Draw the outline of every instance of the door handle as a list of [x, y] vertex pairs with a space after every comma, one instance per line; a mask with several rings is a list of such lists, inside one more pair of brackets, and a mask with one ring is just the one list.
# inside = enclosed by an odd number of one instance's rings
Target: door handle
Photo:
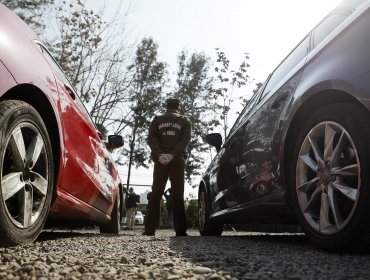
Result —
[[239, 139], [235, 139], [231, 141], [228, 147], [228, 148], [232, 150], [236, 148], [240, 142], [240, 141]]
[[289, 95], [289, 91], [285, 91], [277, 97], [273, 102], [271, 106], [272, 109], [276, 109], [281, 106], [288, 97]]

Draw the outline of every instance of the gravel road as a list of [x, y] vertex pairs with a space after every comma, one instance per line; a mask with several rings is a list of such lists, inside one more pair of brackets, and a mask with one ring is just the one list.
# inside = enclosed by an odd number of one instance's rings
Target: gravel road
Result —
[[189, 231], [189, 237], [174, 237], [173, 230], [158, 230], [155, 237], [142, 236], [140, 228], [133, 231], [122, 230], [119, 236], [100, 234], [96, 231], [54, 231], [43, 232], [35, 243], [29, 245], [10, 248], [0, 248], [0, 279], [173, 279], [207, 279], [211, 280], [234, 279], [370, 279], [370, 254], [359, 255], [330, 254], [313, 247], [306, 239], [305, 235], [279, 234], [262, 234], [242, 232], [226, 232], [220, 237], [201, 237], [197, 231]]

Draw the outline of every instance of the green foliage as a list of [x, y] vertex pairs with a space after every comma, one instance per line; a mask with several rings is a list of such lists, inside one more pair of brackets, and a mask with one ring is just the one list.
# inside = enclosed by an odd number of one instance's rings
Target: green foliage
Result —
[[185, 115], [189, 117], [192, 123], [192, 137], [187, 150], [188, 158], [186, 168], [186, 177], [189, 182], [191, 182], [191, 175], [200, 175], [201, 169], [204, 165], [204, 161], [203, 157], [204, 153], [208, 148], [203, 139], [208, 129], [208, 120], [209, 112], [212, 111], [212, 101], [209, 97], [209, 88], [211, 87], [212, 79], [209, 73], [209, 58], [203, 53], [194, 53], [190, 55], [183, 51], [178, 57], [178, 67], [176, 83], [174, 90], [173, 96], [180, 99], [182, 108]]
[[[228, 130], [228, 116], [233, 100], [232, 96], [233, 90], [244, 86], [249, 82], [248, 69], [249, 55], [247, 53], [237, 70], [230, 70], [230, 62], [223, 51], [217, 50], [217, 59], [214, 73], [211, 73], [210, 58], [203, 53], [188, 53], [184, 51], [179, 54], [177, 73], [170, 93], [163, 94], [167, 79], [167, 64], [158, 61], [158, 45], [150, 38], [144, 38], [134, 52], [124, 44], [127, 40], [122, 35], [123, 25], [116, 24], [116, 18], [106, 23], [103, 19], [103, 12], [90, 11], [82, 0], [44, 0], [22, 1], [0, 0], [4, 4], [13, 10], [39, 33], [43, 31], [45, 26], [54, 26], [49, 21], [51, 16], [45, 17], [46, 12], [54, 11], [59, 32], [50, 39], [50, 33], [44, 32], [49, 38], [49, 48], [56, 56], [57, 60], [75, 87], [82, 100], [88, 103], [92, 119], [105, 137], [109, 132], [123, 133], [127, 136], [123, 152], [124, 162], [128, 164], [130, 175], [132, 166], [141, 167], [148, 167], [150, 153], [146, 141], [149, 123], [162, 107], [162, 100], [166, 97], [176, 97], [180, 99], [183, 111], [192, 121], [192, 138], [187, 151], [188, 157], [186, 169], [186, 179], [192, 184], [191, 178], [201, 174], [204, 163], [204, 157], [210, 147], [203, 141], [211, 126], [222, 126], [225, 136]], [[241, 102], [245, 104], [248, 100], [242, 98]]]
[[[240, 97], [240, 100], [244, 108], [248, 103], [249, 101], [249, 99], [244, 97]], [[254, 90], [253, 88], [253, 95], [257, 93], [257, 92], [263, 84], [261, 83], [256, 83], [256, 86]]]
[[157, 60], [158, 52], [158, 45], [154, 42], [152, 38], [144, 38], [137, 48], [135, 57], [133, 63], [129, 66], [129, 70], [133, 72], [133, 78], [129, 89], [131, 116], [127, 126], [130, 130], [128, 142], [129, 145], [123, 150], [123, 155], [128, 157], [128, 175], [127, 186], [129, 186], [131, 170], [131, 166], [134, 164], [138, 167], [142, 166], [146, 168], [150, 153], [146, 141], [149, 126], [153, 116], [157, 113], [162, 101], [162, 90], [165, 83], [166, 71], [166, 64]]
[[198, 228], [198, 200], [191, 197], [190, 198], [186, 198], [185, 203], [185, 210], [187, 219], [187, 223], [189, 228]]
[[[250, 66], [248, 63], [249, 56], [246, 52], [244, 59], [239, 66], [238, 70], [230, 70], [230, 62], [227, 57], [225, 53], [216, 48], [217, 57], [215, 70], [216, 76], [214, 87], [209, 90], [213, 95], [215, 101], [215, 105], [214, 107], [221, 122], [217, 119], [212, 121], [210, 124], [214, 126], [221, 126], [223, 130], [225, 139], [227, 135], [229, 130], [229, 126], [228, 117], [231, 106], [234, 100], [232, 96], [235, 88], [240, 88], [244, 86], [249, 82], [250, 78], [247, 71]], [[246, 100], [243, 101], [246, 103]]]

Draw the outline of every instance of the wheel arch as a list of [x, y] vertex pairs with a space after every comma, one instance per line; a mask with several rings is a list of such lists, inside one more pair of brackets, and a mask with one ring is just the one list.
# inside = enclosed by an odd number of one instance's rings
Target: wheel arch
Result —
[[[370, 117], [369, 113], [363, 104], [356, 98], [350, 94], [346, 92], [338, 90], [328, 89], [316, 93], [312, 95], [303, 102], [295, 112], [290, 122], [289, 126], [287, 130], [285, 139], [283, 149], [281, 164], [282, 170], [281, 175], [283, 176], [282, 181], [285, 187], [286, 193], [286, 198], [288, 198], [288, 191], [287, 184], [289, 176], [289, 161], [292, 155], [292, 145], [294, 145], [294, 139], [295, 141], [299, 129], [307, 120], [307, 116], [312, 114], [318, 110], [322, 108], [331, 104], [338, 103], [342, 103], [351, 104], [355, 106], [360, 110], [364, 111]], [[285, 199], [289, 206], [289, 199]]]
[[[200, 196], [199, 197], [200, 193], [200, 191], [203, 187], [204, 191], [205, 189], [206, 197], [211, 198], [211, 193], [209, 185], [203, 178], [199, 184], [198, 191], [198, 199]], [[212, 204], [210, 200], [207, 200], [208, 205], [210, 208], [213, 213]]]
[[[59, 132], [58, 127], [59, 127], [58, 122], [56, 118], [54, 110], [49, 100], [41, 90], [35, 86], [31, 85], [22, 84], [15, 87], [10, 90], [4, 94], [1, 98], [1, 100], [7, 100], [12, 99], [24, 101], [34, 107], [38, 113], [39, 113], [45, 124], [52, 144], [53, 157], [54, 165], [54, 183], [56, 186], [59, 173], [61, 154], [60, 148], [61, 146], [61, 141]], [[53, 192], [53, 202], [56, 196], [56, 188], [54, 188]]]
[[199, 197], [199, 193], [201, 189], [202, 188], [203, 188], [207, 194], [208, 196], [209, 192], [209, 189], [208, 191], [207, 184], [203, 181], [205, 180], [201, 180], [200, 184], [199, 182], [198, 191], [198, 195]]
[[124, 190], [124, 188], [121, 182], [120, 184], [119, 182], [118, 189], [120, 196], [120, 212], [123, 218], [123, 213], [126, 208], [126, 204], [125, 202], [126, 198], [126, 194]]

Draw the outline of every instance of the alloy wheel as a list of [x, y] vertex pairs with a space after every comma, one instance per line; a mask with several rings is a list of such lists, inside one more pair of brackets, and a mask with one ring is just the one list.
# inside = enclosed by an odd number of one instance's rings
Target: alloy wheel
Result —
[[306, 221], [317, 233], [325, 235], [332, 235], [338, 233], [347, 225], [353, 216], [360, 196], [360, 191], [361, 181], [360, 174], [361, 168], [357, 149], [351, 136], [344, 127], [335, 122], [330, 121], [326, 121], [318, 124], [310, 130], [304, 140], [299, 152], [296, 168], [296, 189], [300, 211], [301, 211]]
[[205, 224], [206, 214], [206, 199], [204, 191], [202, 191], [200, 192], [199, 205], [198, 213], [199, 225], [200, 229], [203, 229]]
[[49, 173], [48, 166], [48, 157], [45, 146], [45, 142], [36, 126], [29, 122], [23, 122], [14, 127], [6, 140], [4, 157], [2, 158], [1, 181], [1, 198], [6, 210], [6, 213], [10, 221], [18, 228], [29, 228], [37, 221], [44, 207], [48, 190]]

